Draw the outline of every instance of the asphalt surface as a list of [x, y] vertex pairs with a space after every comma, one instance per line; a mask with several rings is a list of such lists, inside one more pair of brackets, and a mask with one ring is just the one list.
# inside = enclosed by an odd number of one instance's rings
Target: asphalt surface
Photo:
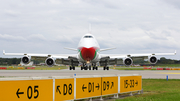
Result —
[[117, 70], [111, 69], [107, 71], [108, 70], [102, 70], [102, 68], [99, 68], [99, 70], [80, 70], [80, 68], [76, 68], [76, 70], [70, 70], [66, 69], [60, 70], [0, 70], [0, 76], [9, 77], [10, 75], [10, 77], [14, 76], [19, 77], [43, 77], [60, 76], [73, 76], [75, 73], [77, 76], [86, 75], [127, 75], [138, 74], [142, 75], [142, 78], [147, 78], [162, 79], [166, 79], [167, 76], [167, 74], [169, 79], [180, 79], [180, 70]]

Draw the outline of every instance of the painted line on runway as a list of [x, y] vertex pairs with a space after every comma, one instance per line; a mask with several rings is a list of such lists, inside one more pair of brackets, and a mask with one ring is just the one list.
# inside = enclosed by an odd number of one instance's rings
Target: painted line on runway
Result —
[[160, 74], [180, 74], [180, 73], [170, 73], [166, 72], [168, 73], [164, 72], [166, 73], [157, 73]]

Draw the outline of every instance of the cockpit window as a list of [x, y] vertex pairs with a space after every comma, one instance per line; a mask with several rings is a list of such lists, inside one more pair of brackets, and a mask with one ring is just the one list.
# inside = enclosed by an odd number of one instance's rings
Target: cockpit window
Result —
[[94, 38], [91, 36], [84, 36], [84, 38]]

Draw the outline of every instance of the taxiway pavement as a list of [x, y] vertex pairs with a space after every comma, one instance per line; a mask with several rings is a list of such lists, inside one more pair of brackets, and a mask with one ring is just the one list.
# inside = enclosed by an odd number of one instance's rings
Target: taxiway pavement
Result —
[[180, 79], [180, 71], [176, 70], [117, 70], [111, 69], [108, 71], [101, 68], [98, 69], [100, 70], [79, 70], [81, 69], [77, 67], [76, 70], [70, 70], [66, 69], [58, 70], [0, 70], [0, 76], [9, 77], [15, 76], [16, 77], [43, 77], [60, 76], [73, 76], [75, 73], [77, 76], [86, 75], [122, 75], [126, 75], [138, 74], [142, 75], [142, 78], [147, 78], [162, 79], [166, 79], [167, 74], [168, 76], [168, 78], [171, 79]]

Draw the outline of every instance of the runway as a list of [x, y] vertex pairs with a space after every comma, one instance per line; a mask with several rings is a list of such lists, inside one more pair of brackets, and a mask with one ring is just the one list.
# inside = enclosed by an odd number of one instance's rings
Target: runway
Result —
[[76, 70], [71, 70], [71, 71], [67, 69], [59, 70], [0, 70], [0, 76], [7, 77], [13, 77], [11, 76], [20, 77], [43, 77], [60, 76], [73, 76], [75, 73], [77, 76], [86, 75], [126, 75], [130, 74], [130, 75], [134, 74], [138, 74], [142, 75], [142, 78], [147, 78], [162, 79], [166, 79], [167, 74], [168, 76], [168, 78], [171, 79], [180, 79], [180, 71], [176, 70], [118, 70], [110, 69], [109, 71], [105, 70], [105, 71], [100, 68], [98, 69], [100, 70], [80, 70], [80, 68], [76, 68]]

